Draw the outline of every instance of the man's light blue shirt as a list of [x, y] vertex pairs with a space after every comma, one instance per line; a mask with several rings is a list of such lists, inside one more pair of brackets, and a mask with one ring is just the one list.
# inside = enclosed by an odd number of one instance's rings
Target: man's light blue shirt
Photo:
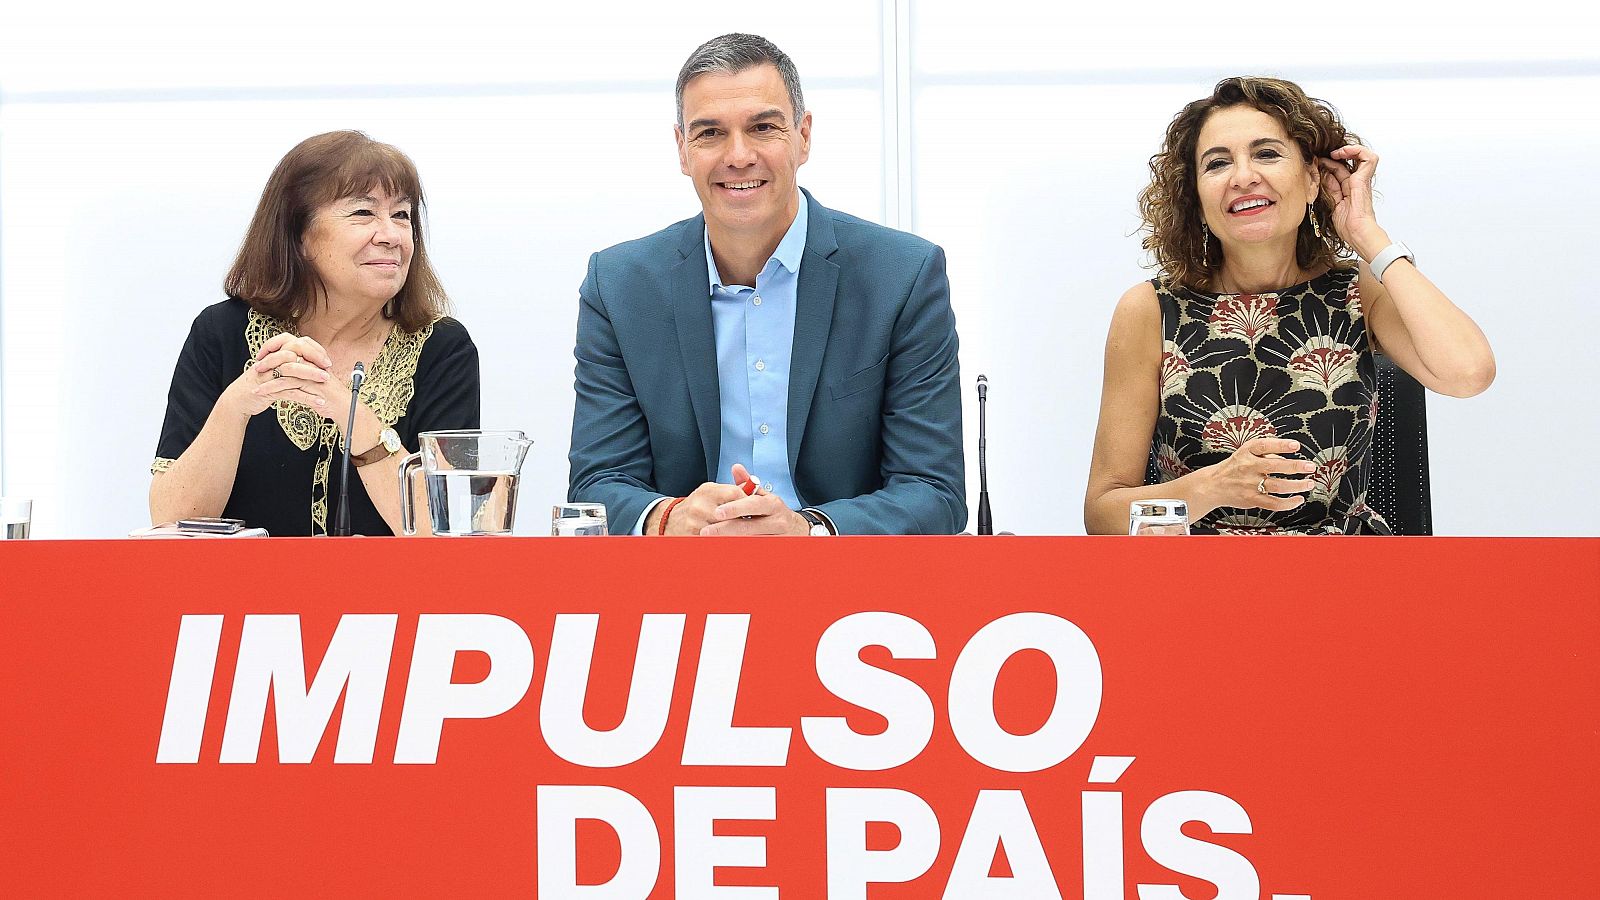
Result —
[[[787, 428], [787, 397], [797, 302], [798, 275], [804, 252], [808, 223], [808, 200], [800, 192], [797, 216], [757, 277], [755, 286], [724, 285], [715, 261], [707, 231], [704, 241], [718, 368], [721, 426], [717, 481], [732, 483], [731, 466], [742, 462], [767, 490], [781, 498], [791, 509], [801, 508], [788, 463]], [[632, 531], [640, 535], [644, 522], [659, 500], [646, 507]]]
[[807, 237], [808, 201], [800, 193], [796, 218], [757, 277], [755, 286], [725, 285], [718, 271], [707, 232], [705, 246], [716, 347], [721, 408], [721, 437], [716, 481], [731, 482], [731, 465], [741, 463], [762, 480], [762, 487], [781, 498], [792, 510], [801, 507], [789, 468], [787, 436], [788, 388], [797, 303], [798, 276]]

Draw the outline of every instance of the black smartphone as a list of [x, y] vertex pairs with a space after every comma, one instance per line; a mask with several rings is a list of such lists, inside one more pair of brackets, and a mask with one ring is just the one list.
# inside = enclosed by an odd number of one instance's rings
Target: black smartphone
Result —
[[231, 518], [209, 517], [196, 517], [187, 519], [181, 519], [176, 523], [179, 530], [184, 531], [223, 534], [231, 534], [239, 531], [244, 528], [245, 524], [243, 520]]

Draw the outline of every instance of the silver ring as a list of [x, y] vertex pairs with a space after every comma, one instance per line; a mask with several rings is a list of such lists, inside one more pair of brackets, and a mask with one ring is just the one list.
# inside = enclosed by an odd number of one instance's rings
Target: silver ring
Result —
[[274, 379], [283, 377], [281, 372], [279, 368], [275, 367], [271, 372]]
[[1261, 494], [1267, 494], [1268, 492], [1265, 486], [1266, 477], [1264, 477], [1258, 482], [1257, 491]]

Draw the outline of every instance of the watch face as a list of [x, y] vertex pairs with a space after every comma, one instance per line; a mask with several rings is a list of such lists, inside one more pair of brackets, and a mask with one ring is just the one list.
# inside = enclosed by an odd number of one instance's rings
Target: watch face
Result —
[[402, 444], [396, 432], [392, 429], [384, 429], [380, 435], [380, 441], [385, 448], [391, 453], [399, 452], [402, 448]]

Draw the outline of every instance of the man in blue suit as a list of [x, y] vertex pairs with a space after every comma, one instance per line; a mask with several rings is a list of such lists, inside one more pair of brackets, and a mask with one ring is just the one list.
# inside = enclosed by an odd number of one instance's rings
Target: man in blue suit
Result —
[[811, 121], [792, 60], [763, 37], [730, 33], [698, 47], [679, 73], [677, 142], [682, 171], [693, 180], [704, 214], [593, 255], [580, 294], [569, 497], [605, 503], [614, 534], [892, 534], [960, 532], [967, 521], [957, 343], [942, 250], [925, 240], [824, 208], [798, 187], [795, 174], [810, 152]]

